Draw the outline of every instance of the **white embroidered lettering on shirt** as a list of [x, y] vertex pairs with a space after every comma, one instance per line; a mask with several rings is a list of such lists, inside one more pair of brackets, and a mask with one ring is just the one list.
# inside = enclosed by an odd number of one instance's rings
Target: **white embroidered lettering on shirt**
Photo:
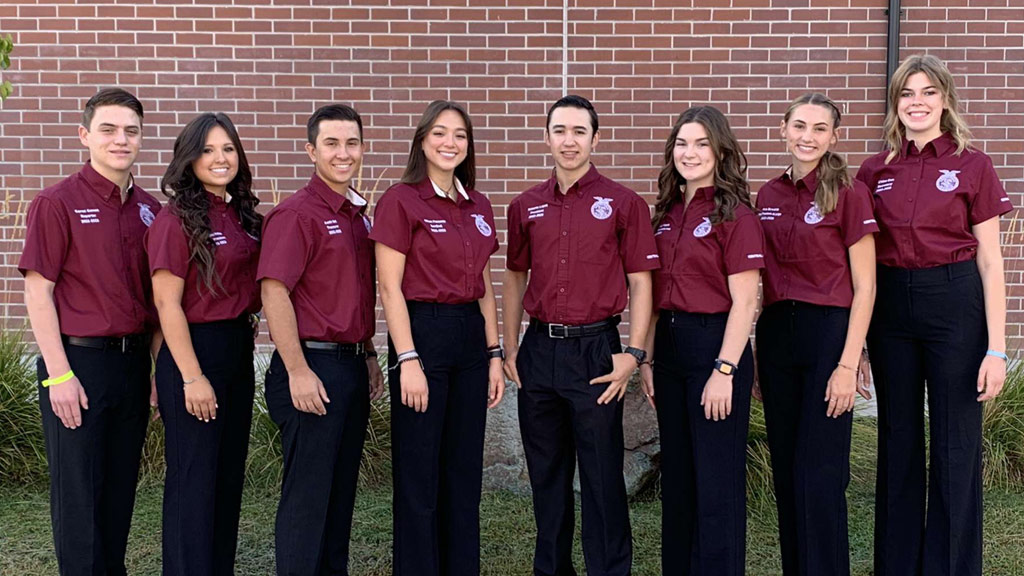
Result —
[[776, 207], [763, 207], [759, 212], [759, 219], [762, 221], [772, 221], [782, 216], [781, 209]]
[[659, 255], [657, 254], [650, 254], [646, 256], [647, 261], [648, 260], [659, 259]]
[[659, 225], [657, 230], [656, 230], [654, 235], [657, 236], [663, 233], [671, 231], [671, 223], [663, 223]]
[[91, 208], [93, 209], [75, 209], [74, 211], [80, 218], [82, 224], [100, 223], [99, 214], [99, 209]]
[[763, 258], [763, 254], [748, 254], [747, 257], [749, 259], [758, 259]]
[[329, 235], [333, 235], [342, 234], [342, 231], [338, 223], [337, 219], [331, 219], [323, 221]]
[[210, 241], [213, 242], [216, 246], [220, 246], [225, 245], [228, 243], [227, 239], [223, 233], [219, 232], [211, 232], [209, 236]]
[[431, 219], [424, 219], [424, 223], [428, 225], [429, 230], [434, 233], [442, 233], [447, 232], [446, 227], [445, 229], [446, 220], [442, 219], [441, 220]]
[[1004, 197], [999, 201], [1004, 202], [1010, 202], [1010, 199], [1008, 197]]
[[867, 225], [868, 224], [872, 224], [876, 223], [876, 220], [874, 219], [868, 219], [863, 221], [863, 224]]
[[876, 186], [875, 193], [878, 193], [886, 191], [891, 190], [894, 184], [895, 178], [888, 178], [886, 179], [882, 179], [878, 181]]
[[545, 213], [545, 210], [548, 206], [548, 204], [544, 204], [527, 208], [528, 214], [528, 219], [531, 219], [543, 217]]

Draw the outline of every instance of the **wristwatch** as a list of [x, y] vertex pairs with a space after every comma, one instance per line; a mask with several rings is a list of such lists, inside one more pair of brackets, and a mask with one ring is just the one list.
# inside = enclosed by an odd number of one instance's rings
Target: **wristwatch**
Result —
[[500, 346], [487, 347], [487, 351], [488, 359], [499, 359], [503, 361], [505, 358], [503, 350]]
[[715, 370], [725, 375], [729, 376], [734, 375], [739, 366], [731, 362], [719, 358], [715, 360], [714, 366]]
[[647, 354], [645, 350], [631, 346], [627, 346], [623, 352], [631, 355], [636, 359], [638, 366], [642, 364], [646, 358]]

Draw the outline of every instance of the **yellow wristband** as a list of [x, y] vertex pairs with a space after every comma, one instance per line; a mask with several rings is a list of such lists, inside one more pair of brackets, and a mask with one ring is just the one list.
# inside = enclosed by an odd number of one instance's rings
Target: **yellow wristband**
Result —
[[69, 370], [68, 372], [56, 378], [46, 379], [42, 381], [42, 387], [48, 387], [61, 384], [71, 379], [75, 376], [72, 370]]

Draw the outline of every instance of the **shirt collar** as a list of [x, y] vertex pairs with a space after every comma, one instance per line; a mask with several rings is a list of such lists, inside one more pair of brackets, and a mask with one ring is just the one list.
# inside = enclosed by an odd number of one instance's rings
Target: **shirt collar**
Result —
[[211, 203], [211, 207], [215, 210], [219, 211], [223, 211], [227, 209], [229, 204], [226, 200], [208, 191], [204, 190], [204, 191]]
[[[444, 199], [450, 199], [428, 176], [415, 187], [419, 190], [421, 198], [425, 200], [432, 197], [438, 197]], [[472, 201], [466, 189], [456, 176], [453, 179], [458, 192], [464, 201]]]
[[[600, 174], [594, 165], [591, 162], [588, 171], [575, 183], [565, 193], [574, 192], [579, 196], [582, 196], [584, 187], [587, 187], [598, 180], [600, 178]], [[556, 169], [553, 169], [548, 184], [549, 193], [556, 198], [561, 196], [558, 182]]]
[[[88, 186], [92, 190], [104, 200], [109, 200], [115, 196], [120, 201], [121, 188], [102, 175], [91, 166], [91, 161], [87, 161], [80, 173]], [[126, 188], [126, 197], [130, 197], [133, 191], [134, 185], [134, 178], [130, 172], [129, 177], [128, 184]]]
[[902, 157], [909, 157], [911, 149], [916, 150], [918, 155], [925, 153], [930, 148], [935, 157], [941, 157], [956, 149], [956, 142], [952, 135], [947, 132], [943, 132], [940, 136], [927, 143], [920, 149], [917, 148], [913, 141], [904, 137], [901, 152]]
[[817, 169], [811, 171], [799, 180], [794, 180], [793, 175], [793, 168], [791, 165], [784, 174], [784, 179], [790, 182], [797, 189], [802, 188], [811, 192], [815, 192], [817, 188]]
[[314, 172], [307, 187], [326, 204], [335, 213], [339, 212], [348, 205], [352, 206], [360, 211], [364, 210], [367, 204], [366, 200], [356, 191], [350, 185], [345, 195], [339, 194], [331, 188]]

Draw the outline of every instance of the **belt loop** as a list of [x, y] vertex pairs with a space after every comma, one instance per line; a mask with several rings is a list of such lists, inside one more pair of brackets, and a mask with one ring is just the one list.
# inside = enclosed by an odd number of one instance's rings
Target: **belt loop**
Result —
[[703, 314], [701, 315], [700, 316], [700, 322], [702, 327], [706, 327], [707, 325], [707, 319], [708, 319], [707, 315]]
[[954, 273], [954, 267], [956, 267], [956, 264], [951, 264], [946, 266], [947, 278], [950, 282], [951, 281], [955, 278]]
[[122, 337], [121, 340], [121, 352], [123, 355], [126, 351], [127, 345], [127, 337]]

